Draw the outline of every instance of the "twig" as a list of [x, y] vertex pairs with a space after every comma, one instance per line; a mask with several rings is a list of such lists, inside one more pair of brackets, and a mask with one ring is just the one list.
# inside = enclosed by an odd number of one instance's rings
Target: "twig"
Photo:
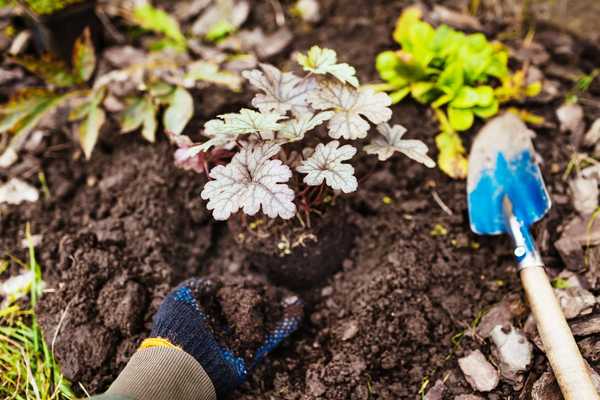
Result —
[[444, 212], [450, 216], [454, 215], [453, 211], [446, 205], [435, 190], [434, 191], [433, 189], [432, 194], [434, 200]]
[[72, 298], [67, 305], [60, 318], [54, 333], [51, 344], [51, 353], [54, 358], [54, 351], [55, 343], [58, 337], [61, 328], [67, 315], [70, 306], [74, 298]]

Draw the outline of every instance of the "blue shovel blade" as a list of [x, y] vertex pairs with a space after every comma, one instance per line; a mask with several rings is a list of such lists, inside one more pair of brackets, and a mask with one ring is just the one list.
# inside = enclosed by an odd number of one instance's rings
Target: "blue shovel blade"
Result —
[[[521, 124], [526, 133], [527, 129], [521, 121], [515, 122], [510, 116], [498, 117], [503, 120], [495, 121], [496, 127], [512, 128], [510, 132], [504, 132], [502, 139], [495, 136], [500, 129], [488, 129], [479, 140], [478, 146], [473, 146], [473, 151], [484, 150], [488, 156], [489, 162], [479, 165], [480, 170], [469, 171], [468, 194], [469, 216], [472, 232], [484, 235], [494, 235], [508, 232], [506, 227], [502, 201], [505, 195], [511, 200], [513, 213], [524, 226], [530, 226], [542, 218], [550, 208], [551, 204], [539, 167], [534, 159], [533, 148], [529, 139], [525, 140], [521, 134], [517, 132]], [[506, 147], [507, 139], [510, 144], [510, 148]], [[495, 152], [494, 145], [499, 147]]]

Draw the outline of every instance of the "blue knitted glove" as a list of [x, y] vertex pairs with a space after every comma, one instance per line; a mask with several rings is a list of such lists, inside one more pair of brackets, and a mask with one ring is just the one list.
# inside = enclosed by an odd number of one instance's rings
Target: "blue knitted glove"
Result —
[[247, 379], [248, 374], [274, 349], [286, 338], [297, 329], [303, 316], [303, 302], [296, 296], [291, 296], [282, 300], [282, 318], [255, 353], [251, 360], [246, 360], [235, 355], [233, 351], [217, 341], [209, 326], [208, 320], [210, 307], [204, 309], [198, 300], [203, 298], [202, 294], [209, 292], [214, 288], [215, 283], [209, 279], [193, 278], [181, 284], [166, 297], [154, 319], [154, 323], [150, 338], [166, 339], [175, 346], [179, 347], [195, 358], [205, 370], [214, 385], [218, 399], [225, 398]]

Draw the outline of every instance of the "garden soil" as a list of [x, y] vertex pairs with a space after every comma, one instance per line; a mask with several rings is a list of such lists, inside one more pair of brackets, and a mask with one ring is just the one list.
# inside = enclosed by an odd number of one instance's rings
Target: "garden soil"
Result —
[[[507, 238], [480, 238], [469, 231], [464, 181], [454, 181], [401, 156], [376, 166], [372, 158], [361, 160], [357, 173], [369, 177], [358, 192], [348, 197], [348, 221], [357, 228], [352, 249], [343, 262], [341, 270], [312, 288], [303, 326], [259, 368], [235, 397], [242, 400], [261, 399], [416, 399], [422, 384], [445, 378], [449, 396], [472, 392], [457, 367], [457, 358], [481, 345], [467, 333], [482, 312], [511, 292], [521, 293]], [[255, 274], [259, 267], [251, 264], [225, 224], [213, 222], [200, 197], [204, 177], [174, 168], [171, 148], [164, 138], [156, 145], [145, 144], [137, 137], [106, 134], [90, 162], [82, 160], [70, 139], [57, 132], [38, 155], [26, 160], [30, 177], [43, 170], [49, 189], [49, 197], [36, 203], [0, 209], [0, 250], [25, 258], [21, 243], [26, 222], [30, 222], [33, 233], [44, 235], [36, 254], [45, 271], [46, 291], [38, 307], [39, 320], [66, 376], [95, 394], [107, 388], [150, 329], [152, 316], [167, 293], [187, 277], [214, 274], [235, 285], [239, 278]], [[287, 68], [291, 50], [304, 50], [313, 44], [336, 49], [341, 59], [355, 65], [364, 82], [377, 80], [373, 64], [377, 52], [394, 47], [390, 34], [405, 2], [351, 1], [326, 1], [323, 21], [312, 27], [294, 22], [295, 37], [291, 48], [272, 62]], [[558, 132], [554, 115], [558, 102], [526, 104], [529, 110], [545, 116], [550, 126], [539, 129], [535, 144], [544, 160], [543, 169], [555, 206], [535, 230], [548, 266], [557, 272], [564, 266], [552, 244], [559, 238], [558, 226], [573, 214], [561, 176], [570, 157], [569, 136]], [[394, 122], [406, 125], [410, 137], [424, 139], [432, 149], [437, 128], [429, 111], [409, 101], [394, 107]], [[550, 62], [588, 70], [599, 59], [587, 47], [568, 37], [576, 52], [566, 60], [553, 53], [554, 46], [539, 38], [553, 57]], [[270, 2], [262, 2], [255, 9], [250, 23], [272, 28], [274, 19]], [[489, 398], [517, 398], [517, 392], [503, 382]], [[219, 102], [210, 91], [198, 95], [199, 105]], [[543, 357], [537, 353], [536, 365], [528, 382], [543, 372]], [[597, 85], [591, 89], [596, 102], [600, 99]], [[226, 103], [213, 114], [236, 107]], [[236, 95], [237, 106], [250, 99]], [[599, 110], [585, 108], [589, 119]], [[440, 199], [451, 212], [444, 211], [435, 199]], [[254, 307], [270, 308], [245, 298]], [[562, 91], [573, 84], [560, 81]]]

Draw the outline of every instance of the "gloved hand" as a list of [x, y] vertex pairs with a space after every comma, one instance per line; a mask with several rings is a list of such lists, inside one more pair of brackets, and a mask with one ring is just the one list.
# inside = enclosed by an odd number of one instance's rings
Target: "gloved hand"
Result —
[[209, 312], [198, 299], [206, 298], [206, 294], [216, 283], [209, 279], [193, 278], [179, 285], [164, 301], [154, 319], [154, 324], [150, 337], [142, 343], [141, 348], [149, 348], [159, 346], [175, 346], [192, 356], [203, 368], [212, 382], [219, 400], [225, 398], [247, 379], [249, 373], [274, 349], [286, 338], [297, 329], [303, 316], [303, 304], [297, 296], [289, 296], [282, 300], [282, 317], [269, 334], [262, 345], [258, 347], [251, 359], [244, 359], [238, 356], [230, 349], [218, 341], [210, 328], [211, 324]]

